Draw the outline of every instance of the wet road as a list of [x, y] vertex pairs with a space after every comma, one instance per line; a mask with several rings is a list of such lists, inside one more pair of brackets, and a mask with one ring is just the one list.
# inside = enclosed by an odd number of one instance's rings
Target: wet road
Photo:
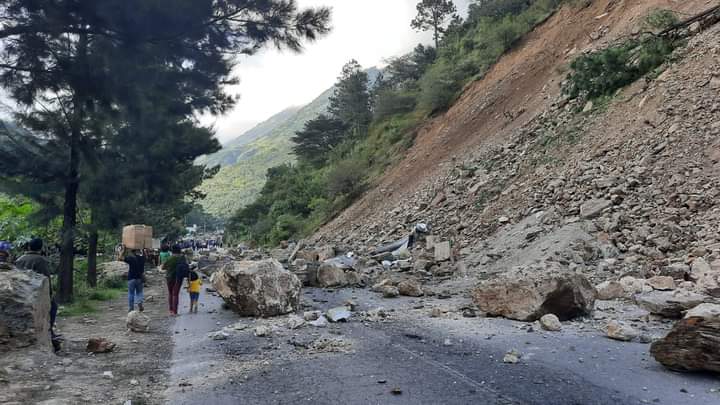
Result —
[[[648, 345], [615, 342], [594, 334], [560, 333], [529, 333], [518, 328], [518, 323], [496, 319], [476, 319], [442, 320], [406, 317], [389, 323], [366, 323], [355, 321], [326, 329], [305, 327], [288, 335], [279, 334], [270, 339], [254, 337], [250, 329], [219, 342], [207, 339], [207, 334], [239, 320], [235, 315], [222, 309], [219, 298], [204, 294], [201, 314], [179, 316], [174, 327], [175, 344], [172, 367], [173, 387], [166, 393], [171, 404], [297, 404], [584, 404], [720, 404], [720, 395], [709, 390], [720, 387], [720, 380], [711, 376], [690, 376], [667, 372], [647, 355]], [[336, 306], [352, 296], [366, 309], [381, 304], [407, 308], [408, 302], [402, 300], [379, 300], [369, 292], [345, 290], [331, 293], [320, 290], [307, 290], [306, 298], [325, 308]], [[309, 356], [296, 356], [291, 341], [317, 338], [320, 334], [340, 337], [352, 341], [352, 353], [325, 353]], [[518, 364], [502, 364], [503, 354], [511, 348], [517, 348], [524, 356]], [[475, 328], [466, 328], [471, 323], [477, 324]]]

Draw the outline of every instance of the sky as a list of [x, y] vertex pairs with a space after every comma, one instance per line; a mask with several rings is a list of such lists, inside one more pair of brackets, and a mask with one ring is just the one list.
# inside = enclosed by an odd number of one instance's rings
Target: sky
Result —
[[[429, 33], [418, 33], [409, 26], [416, 13], [415, 6], [419, 0], [297, 0], [300, 7], [311, 7], [328, 6], [332, 8], [332, 32], [314, 43], [307, 44], [301, 54], [273, 49], [266, 49], [255, 55], [242, 59], [235, 72], [240, 81], [239, 85], [230, 87], [229, 92], [240, 97], [235, 109], [221, 117], [204, 117], [203, 122], [214, 125], [219, 141], [225, 143], [237, 137], [257, 124], [288, 107], [305, 105], [334, 84], [344, 64], [354, 58], [365, 68], [382, 65], [385, 59], [407, 53], [419, 42], [430, 43], [431, 37]], [[454, 0], [463, 15], [470, 0]]]

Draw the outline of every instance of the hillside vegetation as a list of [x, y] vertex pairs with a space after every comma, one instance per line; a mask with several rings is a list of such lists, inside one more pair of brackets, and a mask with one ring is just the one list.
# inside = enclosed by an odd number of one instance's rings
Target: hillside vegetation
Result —
[[[454, 17], [444, 30], [439, 50], [419, 46], [410, 54], [390, 60], [382, 78], [372, 87], [358, 88], [363, 72], [351, 62], [344, 69], [331, 99], [329, 115], [307, 126], [294, 137], [296, 151], [303, 151], [303, 142], [316, 148], [325, 147], [325, 153], [299, 157], [297, 163], [289, 163], [271, 170], [257, 200], [236, 213], [226, 230], [235, 238], [255, 241], [261, 244], [274, 244], [285, 239], [298, 238], [308, 234], [339, 213], [351, 203], [390, 166], [401, 159], [405, 150], [412, 145], [418, 129], [426, 120], [446, 109], [457, 99], [465, 85], [483, 76], [504, 52], [556, 10], [563, 0], [509, 1], [492, 0], [472, 3], [466, 22]], [[318, 133], [316, 127], [326, 127], [325, 138]]]

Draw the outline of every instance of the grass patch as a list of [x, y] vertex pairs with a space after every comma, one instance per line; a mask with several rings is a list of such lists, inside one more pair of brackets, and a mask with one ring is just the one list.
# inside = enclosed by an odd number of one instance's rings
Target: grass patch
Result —
[[98, 312], [100, 303], [114, 300], [127, 293], [126, 281], [122, 280], [105, 281], [99, 282], [97, 287], [93, 288], [88, 285], [86, 281], [87, 263], [86, 259], [76, 259], [75, 264], [76, 271], [74, 277], [74, 298], [72, 303], [67, 304], [60, 306], [59, 315], [67, 317], [82, 316]]

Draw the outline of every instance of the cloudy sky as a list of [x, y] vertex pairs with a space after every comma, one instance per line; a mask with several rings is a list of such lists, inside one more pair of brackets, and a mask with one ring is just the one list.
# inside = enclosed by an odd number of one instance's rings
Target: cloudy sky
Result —
[[[333, 30], [330, 34], [314, 43], [306, 45], [304, 53], [298, 55], [291, 52], [280, 52], [273, 49], [264, 51], [251, 57], [243, 59], [236, 71], [241, 83], [231, 89], [231, 93], [241, 96], [235, 110], [221, 117], [209, 117], [205, 119], [206, 123], [215, 125], [218, 137], [223, 143], [233, 139], [252, 127], [287, 107], [303, 105], [311, 101], [322, 92], [333, 85], [343, 65], [353, 57], [365, 68], [382, 65], [384, 59], [403, 54], [410, 50], [419, 42], [430, 43], [430, 35], [414, 32], [410, 27], [410, 22], [414, 17], [417, 0], [297, 0], [301, 7], [331, 6], [333, 10], [332, 23]], [[455, 0], [456, 6], [464, 12], [470, 0]]]

